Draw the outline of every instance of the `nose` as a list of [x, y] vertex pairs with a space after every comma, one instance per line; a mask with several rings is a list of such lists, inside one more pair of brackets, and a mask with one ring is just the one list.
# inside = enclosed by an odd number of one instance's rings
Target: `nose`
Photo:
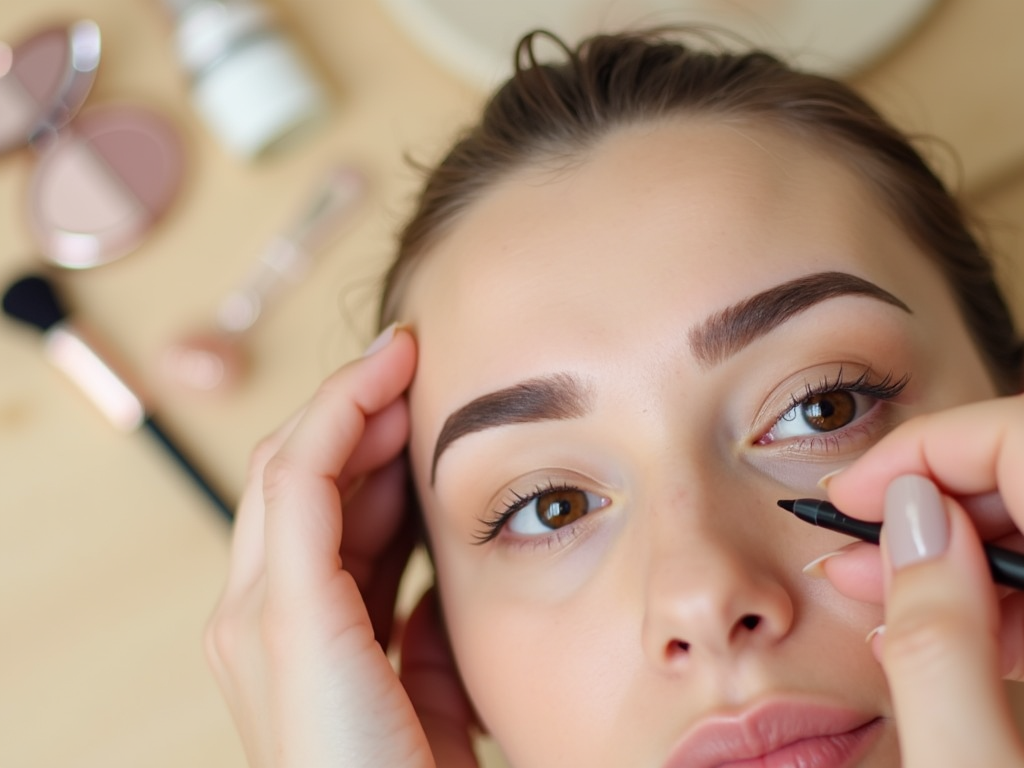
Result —
[[675, 533], [660, 536], [647, 561], [644, 614], [642, 627], [644, 652], [650, 662], [663, 671], [673, 672], [703, 660], [732, 661], [743, 655], [771, 648], [788, 634], [792, 627], [794, 615], [793, 597], [774, 565], [754, 541], [742, 541], [727, 533], [703, 532], [699, 535]]

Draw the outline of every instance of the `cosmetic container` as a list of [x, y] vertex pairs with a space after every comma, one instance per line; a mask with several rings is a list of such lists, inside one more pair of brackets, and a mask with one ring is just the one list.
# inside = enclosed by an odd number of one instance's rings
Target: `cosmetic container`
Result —
[[268, 8], [257, 0], [162, 0], [174, 18], [176, 51], [182, 67], [189, 78], [194, 107], [224, 147], [234, 154], [247, 159], [256, 157], [276, 148], [314, 121], [327, 108], [325, 91], [299, 50], [285, 34]]

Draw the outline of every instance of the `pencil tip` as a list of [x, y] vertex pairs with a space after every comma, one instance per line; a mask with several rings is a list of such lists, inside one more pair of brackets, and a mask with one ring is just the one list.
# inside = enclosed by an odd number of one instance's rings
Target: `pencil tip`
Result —
[[778, 506], [792, 513], [795, 509], [795, 500], [778, 500], [777, 502]]

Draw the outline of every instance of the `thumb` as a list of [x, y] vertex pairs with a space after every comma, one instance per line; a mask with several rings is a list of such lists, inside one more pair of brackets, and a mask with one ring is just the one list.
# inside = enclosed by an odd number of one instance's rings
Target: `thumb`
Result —
[[955, 502], [943, 499], [934, 483], [919, 475], [897, 477], [887, 489], [883, 535], [885, 551], [892, 570], [888, 581], [881, 658], [892, 693], [904, 768], [958, 768], [1020, 766], [1023, 754], [999, 671], [998, 606], [981, 545], [967, 515]]
[[471, 730], [477, 721], [458, 674], [443, 625], [435, 589], [426, 592], [410, 615], [403, 634], [401, 657], [401, 679], [426, 733], [437, 766], [444, 768], [477, 768], [478, 764], [473, 748]]

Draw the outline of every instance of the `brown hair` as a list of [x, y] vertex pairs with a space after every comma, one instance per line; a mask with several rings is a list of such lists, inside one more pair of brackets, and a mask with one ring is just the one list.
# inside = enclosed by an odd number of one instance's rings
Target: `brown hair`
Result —
[[[834, 149], [845, 149], [847, 163], [869, 183], [915, 241], [931, 255], [953, 291], [967, 327], [1001, 392], [1019, 392], [1024, 373], [1024, 348], [996, 280], [992, 262], [970, 230], [963, 209], [903, 134], [849, 87], [830, 78], [795, 70], [764, 51], [737, 53], [688, 46], [660, 31], [593, 36], [571, 50], [547, 32], [526, 34], [517, 47], [515, 75], [490, 99], [478, 124], [461, 137], [427, 179], [414, 213], [401, 233], [396, 258], [387, 275], [380, 310], [381, 325], [393, 319], [404, 281], [418, 259], [480, 194], [508, 174], [537, 162], [576, 158], [616, 128], [683, 114], [759, 120]], [[537, 61], [536, 40], [545, 36], [564, 50], [565, 60], [554, 65]]]

